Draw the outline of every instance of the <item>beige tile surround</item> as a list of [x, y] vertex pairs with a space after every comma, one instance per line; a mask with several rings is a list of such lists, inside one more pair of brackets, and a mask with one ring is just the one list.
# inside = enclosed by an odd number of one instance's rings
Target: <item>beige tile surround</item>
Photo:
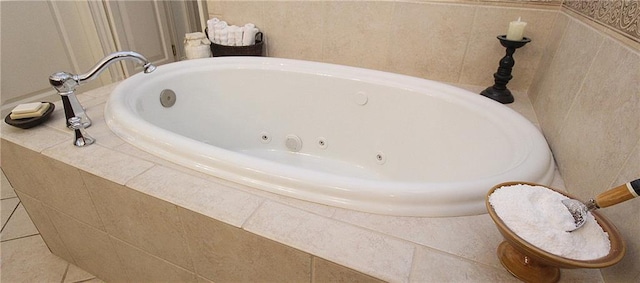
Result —
[[517, 51], [514, 56], [516, 64], [513, 70], [514, 77], [509, 84], [510, 89], [524, 91], [528, 89], [543, 53], [549, 33], [560, 6], [560, 1], [459, 0], [432, 1], [428, 0], [414, 1], [230, 1], [208, 0], [209, 17], [217, 17], [231, 24], [240, 25], [252, 22], [264, 32], [266, 40], [266, 52], [268, 56], [326, 62], [375, 69], [452, 83], [486, 86], [491, 86], [499, 62], [506, 52], [495, 37], [506, 33], [509, 22], [521, 17], [528, 22], [526, 33], [533, 41]]
[[[551, 37], [553, 43], [548, 46], [540, 68], [529, 93], [543, 130], [569, 191], [574, 195], [589, 198], [609, 188], [640, 177], [640, 43], [620, 40], [590, 23], [585, 23], [581, 17], [562, 13], [558, 18]], [[603, 278], [609, 282], [638, 282], [640, 278], [640, 241], [632, 238], [640, 232], [640, 207], [637, 202], [625, 203], [600, 211], [605, 215], [624, 224], [617, 225], [627, 242], [627, 255], [619, 264], [602, 270]]]
[[[153, 281], [163, 279], [182, 282], [207, 281], [219, 282], [262, 281], [320, 282], [324, 279], [365, 282], [380, 280], [394, 282], [453, 281], [463, 280], [513, 282], [517, 281], [502, 268], [495, 255], [495, 248], [502, 238], [487, 215], [446, 218], [393, 217], [358, 212], [301, 201], [226, 182], [179, 166], [152, 156], [118, 140], [103, 124], [102, 113], [107, 94], [113, 89], [113, 85], [79, 95], [95, 123], [88, 131], [103, 138], [88, 148], [76, 148], [71, 143], [71, 133], [65, 129], [61, 107], [57, 108], [52, 119], [42, 126], [29, 130], [21, 130], [2, 124], [2, 166], [48, 246], [53, 253], [106, 281]], [[599, 270], [563, 270], [563, 280], [567, 282], [584, 279], [588, 282], [602, 282]], [[512, 107], [535, 121], [535, 116], [527, 97], [517, 92], [517, 101]], [[49, 198], [52, 188], [69, 199], [66, 208], [56, 198]], [[52, 187], [42, 181], [50, 178], [70, 185]], [[464, 86], [474, 91], [483, 87]], [[96, 220], [86, 215], [97, 215]]]
[[56, 282], [73, 283], [84, 282], [98, 283], [103, 282], [87, 272], [51, 253], [23, 206], [22, 200], [18, 198], [16, 193], [2, 171], [0, 173], [2, 180], [0, 185], [1, 201], [2, 228], [0, 234], [2, 239], [0, 244], [2, 252], [0, 263], [1, 268], [0, 277], [0, 282]]

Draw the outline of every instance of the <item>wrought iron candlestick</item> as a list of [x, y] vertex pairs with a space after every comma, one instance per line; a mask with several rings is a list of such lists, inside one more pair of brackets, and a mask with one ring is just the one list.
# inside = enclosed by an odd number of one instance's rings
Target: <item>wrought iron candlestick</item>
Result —
[[515, 41], [506, 39], [506, 35], [502, 35], [497, 37], [502, 46], [506, 47], [506, 54], [499, 62], [499, 67], [496, 73], [494, 73], [495, 84], [485, 89], [481, 94], [482, 95], [497, 101], [501, 103], [506, 104], [514, 102], [514, 98], [510, 90], [506, 86], [509, 81], [514, 77], [511, 75], [512, 69], [515, 64], [513, 57], [515, 50], [523, 46], [531, 41], [531, 39], [526, 37], [519, 41]]

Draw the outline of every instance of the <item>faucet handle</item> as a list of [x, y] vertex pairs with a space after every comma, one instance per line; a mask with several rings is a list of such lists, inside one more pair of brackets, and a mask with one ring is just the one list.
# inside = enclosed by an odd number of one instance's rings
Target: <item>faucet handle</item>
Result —
[[73, 129], [75, 133], [74, 145], [80, 147], [87, 146], [94, 143], [95, 139], [88, 135], [85, 129], [85, 125], [81, 121], [80, 117], [75, 116], [68, 119], [69, 124], [71, 129]]

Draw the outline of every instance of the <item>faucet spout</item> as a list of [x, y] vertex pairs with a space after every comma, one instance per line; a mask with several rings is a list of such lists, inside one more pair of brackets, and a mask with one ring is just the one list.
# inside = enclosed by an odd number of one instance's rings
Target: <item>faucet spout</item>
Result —
[[152, 64], [151, 64], [147, 58], [140, 54], [136, 52], [132, 51], [120, 51], [108, 55], [100, 61], [85, 74], [77, 75], [78, 84], [82, 84], [92, 80], [98, 76], [113, 63], [124, 60], [132, 60], [142, 64], [144, 69], [144, 73], [149, 73], [153, 72], [157, 68]]
[[49, 78], [49, 82], [62, 98], [67, 123], [67, 127], [71, 127], [69, 119], [75, 117], [79, 117], [84, 128], [91, 126], [91, 121], [84, 111], [84, 109], [75, 96], [75, 90], [78, 86], [86, 83], [94, 79], [98, 76], [113, 63], [123, 60], [133, 60], [143, 65], [144, 69], [144, 73], [151, 73], [157, 68], [142, 55], [133, 51], [120, 51], [108, 55], [100, 61], [86, 73], [78, 75], [65, 72], [59, 72], [52, 74]]

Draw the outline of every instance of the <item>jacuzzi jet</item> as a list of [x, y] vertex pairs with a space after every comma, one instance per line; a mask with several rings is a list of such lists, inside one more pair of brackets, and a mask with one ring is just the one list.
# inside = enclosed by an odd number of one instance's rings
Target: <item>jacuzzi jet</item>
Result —
[[323, 137], [319, 137], [317, 143], [319, 148], [320, 147], [322, 149], [326, 149], [328, 146], [326, 139]]
[[386, 161], [386, 157], [384, 153], [382, 152], [378, 152], [375, 157], [376, 158], [376, 162], [381, 165], [385, 163]]
[[297, 152], [302, 148], [302, 141], [297, 135], [289, 134], [291, 135], [287, 135], [285, 141], [285, 145], [290, 151]]
[[260, 141], [265, 144], [270, 142], [271, 140], [270, 134], [266, 132], [262, 132], [260, 135]]

